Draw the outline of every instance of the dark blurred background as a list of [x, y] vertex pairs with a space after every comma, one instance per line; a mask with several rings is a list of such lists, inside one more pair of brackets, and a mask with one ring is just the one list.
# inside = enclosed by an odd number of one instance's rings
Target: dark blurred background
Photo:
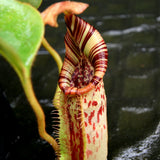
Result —
[[[108, 160], [160, 160], [160, 87], [160, 0], [86, 0], [82, 2], [90, 3], [90, 7], [80, 16], [99, 30], [107, 44], [109, 52], [109, 64], [107, 72], [104, 78], [106, 92], [108, 99], [108, 114], [109, 136], [109, 151]], [[0, 125], [1, 129], [0, 134], [0, 160], [54, 160], [54, 153], [50, 145], [40, 138], [37, 131], [37, 125], [35, 117], [25, 96], [18, 78], [16, 74], [7, 62], [0, 56]], [[53, 136], [55, 136], [55, 131], [52, 127], [53, 122], [51, 111], [54, 110], [52, 103], [58, 77], [58, 70], [55, 62], [45, 49], [41, 46], [32, 69], [32, 77], [34, 89], [37, 97], [44, 110], [46, 115], [47, 131]], [[58, 19], [59, 27], [55, 29], [47, 26], [45, 36], [50, 43], [59, 53], [63, 58], [65, 53], [64, 42], [64, 37], [66, 30], [64, 22], [63, 15], [60, 15]], [[57, 1], [49, 0], [44, 0], [39, 10], [42, 11], [48, 6]]]

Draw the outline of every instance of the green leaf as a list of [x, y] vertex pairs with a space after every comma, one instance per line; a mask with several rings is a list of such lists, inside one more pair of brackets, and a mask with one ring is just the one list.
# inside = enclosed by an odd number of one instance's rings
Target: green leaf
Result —
[[24, 2], [29, 3], [36, 8], [37, 8], [41, 5], [42, 1], [43, 0], [18, 0]]
[[44, 26], [40, 13], [30, 5], [19, 2], [14, 0], [1, 0], [0, 3], [0, 55], [1, 53], [13, 67], [20, 77], [20, 78], [25, 74], [30, 75], [30, 72], [32, 64], [40, 45], [43, 37], [44, 31]]

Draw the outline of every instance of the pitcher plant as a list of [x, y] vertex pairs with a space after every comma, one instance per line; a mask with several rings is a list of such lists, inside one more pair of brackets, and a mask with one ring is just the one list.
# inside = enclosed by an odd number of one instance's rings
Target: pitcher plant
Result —
[[[17, 52], [17, 46], [12, 45], [13, 51], [7, 48], [9, 45], [4, 37], [6, 29], [0, 27], [0, 39], [3, 39], [0, 43], [0, 52], [12, 66], [17, 73], [20, 79], [26, 95], [36, 116], [38, 124], [38, 128], [40, 136], [51, 144], [57, 155], [57, 158], [61, 160], [104, 160], [107, 158], [108, 150], [108, 137], [107, 114], [107, 102], [103, 80], [108, 64], [108, 52], [106, 44], [98, 31], [91, 25], [76, 15], [83, 12], [88, 6], [88, 4], [77, 2], [65, 1], [56, 3], [47, 8], [41, 15], [37, 12], [35, 8], [28, 5], [28, 4], [19, 2], [14, 0], [9, 0], [10, 5], [14, 4], [17, 8], [17, 15], [18, 13], [18, 8], [21, 4], [24, 7], [31, 7], [32, 12], [36, 12], [38, 18], [43, 20], [43, 24], [40, 22], [42, 30], [39, 34], [39, 40], [35, 46], [35, 51], [28, 56], [24, 60], [22, 51]], [[31, 78], [31, 67], [40, 43], [46, 48], [53, 57], [57, 64], [59, 71], [59, 78], [55, 95], [53, 101], [53, 103], [57, 110], [56, 114], [59, 114], [58, 140], [56, 140], [45, 131], [45, 118], [44, 113], [40, 105], [35, 96], [32, 85]], [[58, 15], [64, 13], [64, 17], [67, 29], [64, 39], [66, 52], [63, 64], [59, 55], [50, 45], [44, 37], [43, 32], [43, 25], [48, 24], [53, 27], [58, 27], [57, 20]], [[3, 0], [5, 5], [1, 4], [2, 8], [7, 9], [7, 3]], [[30, 60], [30, 68], [24, 64]], [[8, 11], [4, 14], [7, 18]], [[1, 20], [0, 24], [5, 25]], [[10, 13], [13, 10], [9, 9]], [[12, 29], [10, 32], [14, 32]]]

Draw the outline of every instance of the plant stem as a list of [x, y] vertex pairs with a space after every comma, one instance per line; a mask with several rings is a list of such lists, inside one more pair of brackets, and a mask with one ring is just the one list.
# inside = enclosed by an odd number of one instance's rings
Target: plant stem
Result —
[[62, 66], [63, 63], [61, 58], [57, 52], [56, 53], [56, 49], [55, 51], [50, 44], [49, 44], [45, 38], [43, 38], [42, 42], [43, 46], [47, 49], [45, 50], [49, 50], [48, 51], [52, 56], [56, 62], [58, 67], [59, 73], [60, 73]]
[[45, 116], [43, 111], [34, 93], [32, 84], [30, 76], [24, 76], [23, 81], [21, 78], [22, 85], [23, 87], [28, 100], [36, 116], [37, 121], [38, 125], [38, 129], [40, 136], [50, 144], [51, 144], [51, 145], [57, 154], [59, 153], [59, 148], [57, 143], [54, 139], [54, 138], [49, 135], [46, 131], [45, 126], [46, 126], [45, 123]]

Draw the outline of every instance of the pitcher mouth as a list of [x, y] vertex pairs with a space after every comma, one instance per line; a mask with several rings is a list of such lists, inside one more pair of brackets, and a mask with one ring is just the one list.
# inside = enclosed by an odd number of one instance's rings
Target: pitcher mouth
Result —
[[67, 32], [65, 36], [65, 43], [66, 53], [59, 79], [59, 85], [63, 92], [68, 95], [68, 94], [75, 95], [75, 94], [80, 95], [88, 92], [91, 90], [102, 80], [107, 68], [108, 58], [108, 52], [107, 47], [104, 41], [98, 31], [92, 26], [82, 19], [72, 14], [69, 14], [65, 15], [65, 20], [67, 27]]
[[[69, 94], [73, 95], [75, 94], [80, 95], [88, 92], [94, 88], [95, 86], [91, 81], [93, 77], [94, 73], [94, 69], [93, 67], [85, 56], [82, 56], [79, 62], [75, 68], [73, 73], [72, 74], [71, 79], [67, 79], [70, 81], [70, 84], [67, 86], [62, 87], [62, 88], [64, 92], [64, 93], [68, 95]], [[59, 79], [59, 83], [61, 80], [62, 79]]]

